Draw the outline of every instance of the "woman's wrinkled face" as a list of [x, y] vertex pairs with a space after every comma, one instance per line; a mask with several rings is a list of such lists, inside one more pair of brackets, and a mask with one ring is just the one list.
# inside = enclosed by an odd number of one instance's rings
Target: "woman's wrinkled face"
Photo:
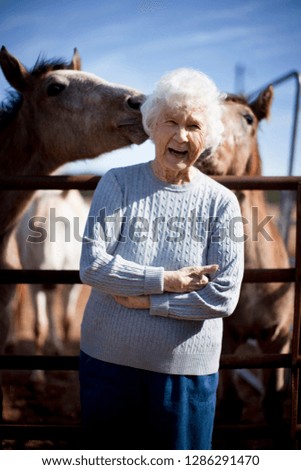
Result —
[[153, 129], [152, 135], [152, 139], [155, 145], [155, 149], [156, 153], [155, 160], [163, 170], [173, 172], [181, 172], [186, 170], [194, 164], [204, 149], [204, 137], [205, 133], [204, 116], [200, 111], [192, 108], [173, 108], [168, 106], [164, 106], [158, 116]]

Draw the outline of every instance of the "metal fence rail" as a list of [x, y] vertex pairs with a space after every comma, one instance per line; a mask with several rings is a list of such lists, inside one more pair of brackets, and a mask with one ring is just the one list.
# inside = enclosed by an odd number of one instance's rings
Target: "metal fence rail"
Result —
[[[0, 177], [0, 190], [7, 190], [11, 189], [16, 190], [56, 189], [67, 189], [94, 190], [101, 177], [88, 175], [76, 176], [72, 175], [48, 176], [41, 176], [35, 177], [34, 176], [10, 176]], [[222, 176], [216, 177], [212, 176], [212, 178], [224, 185], [233, 190], [239, 190], [243, 189], [248, 190], [287, 190], [296, 191], [298, 185], [301, 181], [301, 176], [281, 176], [277, 177], [267, 176], [239, 176]]]
[[[295, 286], [295, 296], [292, 347], [291, 354], [261, 354], [241, 356], [229, 355], [221, 355], [221, 368], [226, 369], [283, 367], [291, 370], [291, 417], [289, 429], [292, 448], [298, 448], [298, 440], [301, 434], [301, 425], [298, 420], [299, 411], [299, 397], [301, 354], [300, 342], [301, 320], [301, 177], [234, 177], [215, 177], [216, 180], [233, 190], [287, 190], [296, 192], [296, 245], [295, 249], [296, 257], [295, 267], [284, 269], [246, 269], [243, 282], [255, 283], [264, 282], [293, 282]], [[0, 177], [0, 190], [21, 190], [32, 191], [36, 189], [69, 189], [94, 190], [100, 178], [96, 176], [51, 176], [31, 177]], [[53, 370], [78, 370], [78, 356], [18, 356], [2, 355], [0, 359], [0, 369], [21, 370], [32, 370], [36, 369]], [[55, 439], [76, 436], [81, 433], [80, 426], [50, 425], [8, 425], [2, 424], [0, 428], [0, 439]], [[33, 284], [42, 282], [63, 284], [80, 283], [78, 271], [52, 271], [16, 270], [1, 270], [0, 275], [0, 284], [19, 283]], [[270, 436], [271, 432], [268, 426], [240, 426], [222, 426], [217, 428], [217, 437], [224, 432], [239, 436], [244, 435], [257, 438]]]

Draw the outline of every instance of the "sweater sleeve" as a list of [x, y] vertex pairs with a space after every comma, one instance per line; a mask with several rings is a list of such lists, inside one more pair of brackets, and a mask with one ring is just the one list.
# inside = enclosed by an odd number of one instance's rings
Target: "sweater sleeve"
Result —
[[159, 294], [163, 292], [163, 279], [164, 269], [160, 267], [143, 266], [131, 261], [126, 260], [118, 254], [114, 256], [108, 253], [114, 251], [121, 233], [122, 224], [115, 223], [113, 236], [108, 236], [106, 223], [110, 218], [113, 219], [117, 211], [121, 210], [122, 206], [122, 190], [113, 172], [109, 170], [103, 177], [97, 187], [95, 192], [88, 217], [83, 237], [81, 257], [80, 262], [80, 277], [83, 283], [91, 286], [111, 295], [132, 296], [155, 294]]
[[210, 231], [207, 264], [219, 264], [219, 270], [211, 278], [209, 283], [201, 290], [183, 294], [165, 293], [161, 295], [152, 295], [150, 313], [154, 315], [167, 317], [184, 320], [191, 320], [202, 321], [208, 319], [222, 317], [226, 317], [232, 314], [238, 302], [243, 274], [244, 268], [244, 240], [242, 219], [239, 206], [236, 198], [231, 198], [225, 208], [218, 214]]

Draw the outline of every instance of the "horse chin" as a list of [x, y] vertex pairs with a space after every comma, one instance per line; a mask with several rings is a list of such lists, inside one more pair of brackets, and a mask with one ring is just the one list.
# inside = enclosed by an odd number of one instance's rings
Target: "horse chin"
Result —
[[132, 143], [139, 145], [145, 142], [149, 137], [144, 131], [145, 130], [141, 130], [140, 133], [136, 133], [135, 135], [132, 135]]
[[195, 164], [195, 165], [199, 170], [205, 174], [212, 176], [216, 175], [217, 176], [221, 176], [225, 174], [226, 174], [225, 170], [218, 160], [217, 161], [213, 154], [210, 156], [204, 159], [199, 159]]
[[119, 130], [121, 134], [127, 142], [127, 146], [128, 145], [134, 144], [139, 145], [146, 141], [149, 137], [145, 132], [142, 126], [141, 125], [133, 124], [125, 124], [118, 126], [118, 130]]

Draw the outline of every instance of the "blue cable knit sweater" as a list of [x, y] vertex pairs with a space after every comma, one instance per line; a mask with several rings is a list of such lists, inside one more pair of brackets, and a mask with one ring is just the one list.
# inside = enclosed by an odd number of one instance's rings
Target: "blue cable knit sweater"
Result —
[[[238, 300], [243, 272], [243, 231], [239, 206], [236, 198], [232, 192], [200, 172], [191, 182], [181, 185], [168, 184], [156, 178], [149, 162], [128, 167], [109, 170], [102, 178], [95, 192], [84, 234], [80, 267], [80, 275], [83, 283], [93, 286], [84, 314], [81, 332], [81, 349], [90, 356], [107, 362], [171, 374], [202, 375], [217, 372], [219, 365], [222, 337], [222, 318], [229, 316], [235, 308]], [[163, 292], [163, 270], [176, 270], [184, 266], [218, 264], [220, 269], [212, 276], [208, 285], [200, 290], [184, 294]], [[129, 296], [150, 295], [151, 305], [150, 310], [130, 309], [120, 305], [114, 300], [113, 295]]]

